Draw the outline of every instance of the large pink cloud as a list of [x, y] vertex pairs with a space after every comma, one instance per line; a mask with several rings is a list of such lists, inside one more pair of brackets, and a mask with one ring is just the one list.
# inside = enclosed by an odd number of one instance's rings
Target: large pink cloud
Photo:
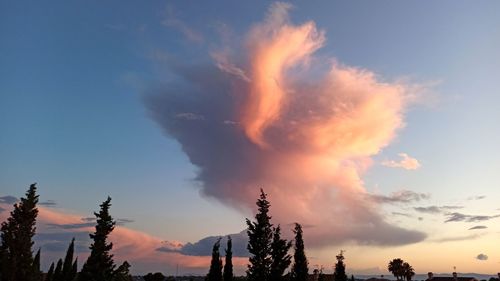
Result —
[[[178, 62], [171, 65], [178, 78], [166, 87], [147, 96], [146, 101], [152, 116], [170, 136], [179, 142], [192, 163], [200, 169], [197, 178], [201, 183], [202, 193], [240, 209], [252, 210], [261, 186], [269, 194], [274, 222], [285, 224], [297, 221], [312, 226], [306, 230], [306, 238], [311, 246], [331, 245], [351, 241], [363, 244], [396, 245], [418, 242], [426, 238], [423, 233], [398, 227], [385, 222], [377, 202], [370, 200], [363, 185], [362, 175], [372, 164], [372, 157], [393, 141], [397, 133], [404, 125], [404, 113], [409, 99], [414, 96], [411, 87], [403, 83], [382, 81], [375, 73], [365, 69], [332, 63], [323, 71], [325, 65], [313, 55], [326, 41], [325, 33], [317, 28], [313, 21], [298, 25], [289, 20], [289, 4], [277, 3], [272, 5], [265, 20], [253, 26], [248, 33], [242, 50], [227, 51], [227, 46], [222, 47], [220, 52], [212, 52], [215, 65], [186, 65]], [[195, 119], [178, 118], [179, 114], [199, 116]]]

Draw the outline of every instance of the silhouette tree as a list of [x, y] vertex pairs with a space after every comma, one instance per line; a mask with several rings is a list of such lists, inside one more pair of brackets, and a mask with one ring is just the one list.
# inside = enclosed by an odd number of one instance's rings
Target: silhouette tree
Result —
[[405, 262], [401, 259], [400, 258], [396, 258], [396, 259], [391, 260], [388, 265], [388, 271], [392, 273], [396, 278], [397, 280], [401, 280], [404, 275], [403, 264]]
[[347, 281], [348, 278], [345, 272], [345, 265], [344, 260], [345, 258], [343, 254], [344, 253], [342, 249], [339, 254], [336, 257], [337, 262], [336, 262], [335, 266], [334, 277], [334, 281]]
[[355, 281], [355, 278], [352, 274], [351, 277], [350, 281], [351, 279], [351, 281]]
[[320, 268], [317, 281], [326, 281], [326, 277], [323, 272], [323, 268]]
[[53, 281], [54, 269], [54, 263], [52, 262], [47, 273], [46, 278], [45, 276], [45, 281]]
[[[73, 266], [74, 260], [73, 262], [74, 248], [74, 243], [75, 239], [73, 238], [68, 247], [64, 261], [62, 269], [62, 273], [61, 275], [62, 279], [59, 281], [63, 281], [72, 280], [76, 277], [76, 273], [73, 272]], [[56, 280], [54, 281], [58, 281], [60, 280]]]
[[40, 281], [41, 280], [41, 276], [40, 263], [40, 258], [41, 250], [39, 249], [36, 254], [34, 258], [32, 267], [33, 271], [33, 272], [37, 278], [36, 280]]
[[54, 273], [53, 278], [54, 281], [59, 281], [63, 280], [62, 275], [62, 271], [63, 263], [62, 259], [59, 259], [56, 266]]
[[147, 275], [143, 276], [144, 281], [164, 281], [165, 277], [162, 273], [158, 272], [154, 273], [148, 273]]
[[292, 245], [292, 243], [286, 240], [281, 238], [281, 229], [279, 225], [273, 230], [273, 239], [271, 245], [271, 258], [272, 260], [270, 272], [270, 281], [280, 281], [284, 280], [284, 273], [286, 269], [290, 266], [291, 261], [291, 257], [288, 252]]
[[210, 267], [206, 280], [209, 281], [222, 281], [222, 261], [220, 257], [220, 251], [219, 253], [220, 245], [220, 239], [221, 241], [220, 237], [214, 244], [213, 246], [211, 263]]
[[0, 247], [0, 279], [3, 281], [15, 281], [19, 280], [28, 281], [37, 281], [41, 279], [39, 265], [35, 265], [32, 248], [33, 244], [33, 237], [37, 228], [35, 226], [38, 213], [37, 205], [39, 196], [36, 193], [36, 182], [29, 187], [25, 195], [25, 198], [21, 198], [19, 203], [14, 203], [14, 210], [10, 213], [10, 217], [1, 224], [0, 231], [1, 242]]
[[402, 266], [403, 275], [404, 277], [407, 281], [411, 281], [413, 276], [415, 275], [414, 269], [413, 268], [409, 263], [405, 262], [404, 262]]
[[130, 274], [130, 264], [126, 261], [125, 261], [115, 270], [112, 281], [131, 281], [133, 280], [131, 275]]
[[90, 247], [91, 252], [80, 273], [77, 278], [81, 281], [104, 281], [111, 280], [113, 276], [115, 265], [113, 259], [113, 255], [109, 253], [112, 250], [113, 244], [107, 241], [109, 235], [113, 230], [116, 223], [110, 215], [109, 213], [109, 209], [111, 205], [111, 199], [108, 195], [108, 199], [101, 204], [99, 213], [94, 213], [97, 220], [97, 224], [95, 228], [95, 232], [93, 234], [89, 234], [93, 242]]
[[226, 281], [233, 281], [234, 276], [233, 273], [232, 254], [232, 240], [230, 236], [228, 236], [227, 239], [227, 247], [225, 251], [225, 263], [223, 271], [223, 280]]
[[301, 225], [299, 223], [295, 223], [295, 227], [294, 232], [295, 236], [294, 251], [295, 249], [294, 256], [294, 263], [292, 267], [291, 276], [291, 281], [306, 281], [308, 277], [308, 262], [305, 253], [304, 248], [303, 233]]
[[271, 256], [272, 225], [270, 222], [269, 210], [270, 204], [266, 197], [268, 197], [261, 188], [260, 200], [259, 198], [256, 203], [258, 207], [258, 212], [255, 216], [255, 221], [253, 222], [248, 219], [246, 221], [248, 227], [247, 232], [249, 239], [247, 248], [250, 254], [248, 268], [246, 272], [248, 281], [268, 281], [270, 276]]

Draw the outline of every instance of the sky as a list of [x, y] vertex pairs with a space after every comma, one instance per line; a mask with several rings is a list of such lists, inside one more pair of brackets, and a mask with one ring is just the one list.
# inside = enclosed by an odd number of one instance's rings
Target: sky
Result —
[[130, 260], [134, 274], [160, 270], [166, 274], [206, 274], [211, 246], [217, 237], [231, 234], [235, 242], [237, 271], [243, 274], [247, 260], [245, 248], [245, 218], [252, 218], [260, 187], [269, 195], [273, 220], [290, 239], [293, 221], [303, 224], [310, 269], [323, 266], [328, 273], [339, 250], [345, 250], [348, 272], [359, 274], [387, 274], [387, 261], [398, 256], [409, 262], [418, 273], [459, 271], [492, 274], [498, 272], [500, 235], [498, 198], [500, 182], [499, 132], [500, 74], [500, 3], [496, 1], [314, 1], [273, 2], [269, 1], [105, 1], [66, 2], [4, 1], [0, 3], [0, 217], [3, 221], [16, 201], [34, 181], [38, 183], [41, 204], [36, 247], [42, 247], [42, 262], [45, 267], [63, 254], [72, 237], [76, 237], [79, 257], [88, 255], [88, 232], [92, 230], [92, 213], [109, 194], [113, 199], [111, 212], [119, 224], [112, 238], [117, 260]]

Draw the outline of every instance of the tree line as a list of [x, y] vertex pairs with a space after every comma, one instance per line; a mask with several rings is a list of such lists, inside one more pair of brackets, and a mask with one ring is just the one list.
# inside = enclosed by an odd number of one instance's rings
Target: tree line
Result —
[[[32, 184], [26, 193], [14, 207], [6, 221], [2, 222], [0, 229], [0, 281], [131, 281], [130, 264], [126, 261], [119, 265], [115, 264], [112, 252], [113, 244], [108, 241], [108, 237], [115, 228], [116, 222], [109, 213], [112, 198], [108, 197], [100, 206], [100, 210], [94, 213], [96, 220], [95, 231], [89, 234], [91, 241], [90, 254], [84, 263], [80, 272], [78, 272], [78, 257], [74, 258], [75, 244], [75, 238], [71, 240], [64, 257], [51, 264], [47, 273], [42, 272], [40, 265], [41, 248], [34, 254], [33, 248], [34, 244], [33, 239], [36, 232], [36, 219], [38, 215], [37, 205], [39, 197], [36, 193], [37, 189], [36, 184]], [[246, 219], [248, 240], [247, 249], [250, 255], [245, 280], [252, 281], [304, 281], [309, 280], [309, 269], [305, 249], [302, 226], [298, 223], [294, 224], [293, 232], [294, 236], [293, 241], [288, 241], [282, 237], [281, 228], [279, 224], [275, 226], [271, 223], [270, 206], [266, 193], [261, 189], [260, 197], [256, 200], [257, 212], [253, 220]], [[228, 236], [225, 252], [224, 263], [220, 251], [220, 237], [213, 245], [210, 267], [205, 281], [232, 281], [241, 280], [241, 277], [235, 277], [233, 272], [232, 251], [232, 238]], [[415, 273], [411, 265], [401, 259], [393, 259], [388, 266], [388, 270], [393, 273], [397, 280], [411, 280]], [[333, 281], [347, 281], [344, 250], [336, 256], [335, 270], [333, 276]], [[162, 273], [148, 273], [143, 278], [147, 281], [166, 280]], [[322, 269], [313, 270], [316, 281], [328, 281]], [[355, 281], [352, 275], [350, 281]], [[293, 248], [293, 255], [289, 253]]]

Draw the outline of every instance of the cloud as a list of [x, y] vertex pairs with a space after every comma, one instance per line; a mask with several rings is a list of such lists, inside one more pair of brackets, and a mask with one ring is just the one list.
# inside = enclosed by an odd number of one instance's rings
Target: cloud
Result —
[[45, 201], [39, 202], [38, 204], [42, 206], [51, 207], [53, 207], [57, 205], [57, 203], [53, 200], [47, 200]]
[[181, 112], [183, 113], [179, 113], [175, 114], [175, 118], [179, 119], [190, 120], [204, 120], [204, 116], [195, 113], [189, 112]]
[[471, 196], [466, 199], [470, 201], [475, 200], [481, 200], [487, 197], [483, 195], [479, 195], [481, 196]]
[[446, 214], [447, 216], [447, 220], [446, 218], [445, 223], [450, 222], [462, 222], [460, 221], [467, 222], [474, 222], [487, 221], [496, 218], [500, 217], [500, 215], [494, 215], [490, 216], [486, 215], [468, 215], [456, 212]]
[[19, 199], [13, 196], [4, 196], [0, 197], [0, 203], [7, 204], [13, 204], [19, 201]]
[[[188, 243], [184, 245], [180, 245], [177, 243], [172, 243], [168, 242], [164, 245], [156, 249], [157, 251], [164, 252], [175, 252], [190, 256], [210, 256], [212, 252], [213, 244], [221, 237], [221, 244], [222, 248], [227, 242], [227, 235], [225, 236], [210, 236], [202, 239], [194, 243]], [[245, 230], [239, 233], [234, 234], [230, 234], [232, 240], [233, 246], [233, 256], [238, 257], [248, 257], [249, 255], [247, 248], [248, 241], [248, 237]]]
[[402, 168], [408, 170], [415, 170], [421, 167], [421, 166], [418, 160], [409, 156], [408, 154], [404, 153], [399, 153], [398, 155], [403, 158], [399, 161], [391, 160], [383, 161], [381, 164], [384, 166], [395, 168]]
[[[400, 245], [421, 241], [426, 237], [424, 233], [399, 227], [386, 222], [381, 212], [380, 202], [386, 201], [385, 196], [373, 201], [363, 186], [362, 174], [373, 164], [372, 157], [390, 144], [404, 124], [404, 113], [408, 104], [408, 97], [414, 94], [414, 87], [400, 82], [388, 82], [367, 69], [346, 66], [327, 59], [317, 60], [313, 54], [325, 44], [325, 34], [311, 21], [297, 25], [291, 22], [288, 15], [290, 4], [278, 3], [272, 5], [265, 20], [252, 26], [246, 35], [242, 49], [232, 52], [236, 57], [225, 58], [225, 66], [215, 58], [215, 64], [191, 64], [170, 61], [171, 70], [178, 76], [164, 87], [150, 92], [145, 97], [145, 103], [152, 117], [168, 136], [178, 141], [191, 162], [199, 170], [196, 179], [200, 185], [202, 195], [216, 199], [246, 213], [254, 208], [261, 186], [268, 193], [274, 222], [285, 225], [296, 221], [316, 226], [308, 230], [305, 237], [310, 246], [332, 245], [350, 241], [374, 245]], [[182, 122], [175, 115], [188, 112], [204, 116], [203, 122]], [[425, 199], [427, 195], [415, 195], [408, 193], [396, 195], [388, 201]], [[234, 121], [229, 127], [225, 120]]]
[[432, 242], [442, 243], [445, 242], [453, 242], [469, 240], [473, 240], [479, 238], [485, 234], [469, 234], [471, 235], [456, 236], [440, 238], [438, 239], [432, 240]]
[[183, 34], [185, 38], [192, 42], [197, 43], [202, 43], [204, 40], [203, 35], [187, 25], [185, 22], [178, 18], [172, 6], [168, 6], [166, 13], [166, 18], [161, 22], [164, 26], [178, 30], [182, 34]]
[[433, 205], [435, 206], [419, 207], [414, 207], [414, 210], [418, 212], [430, 214], [437, 214], [445, 212], [450, 210], [461, 209], [465, 207], [461, 206], [437, 206]]
[[405, 203], [418, 202], [422, 200], [426, 200], [430, 198], [430, 194], [424, 193], [418, 193], [408, 190], [402, 190], [400, 191], [394, 192], [390, 195], [389, 196], [374, 194], [369, 194], [370, 199], [378, 203]]
[[488, 260], [488, 256], [484, 254], [480, 253], [482, 254], [479, 254], [475, 257], [477, 260], [484, 261]]
[[410, 214], [398, 212], [392, 212], [392, 215], [399, 216], [408, 217], [412, 217]]
[[483, 225], [480, 225], [476, 226], [469, 228], [469, 230], [474, 230], [487, 229], [488, 227]]

